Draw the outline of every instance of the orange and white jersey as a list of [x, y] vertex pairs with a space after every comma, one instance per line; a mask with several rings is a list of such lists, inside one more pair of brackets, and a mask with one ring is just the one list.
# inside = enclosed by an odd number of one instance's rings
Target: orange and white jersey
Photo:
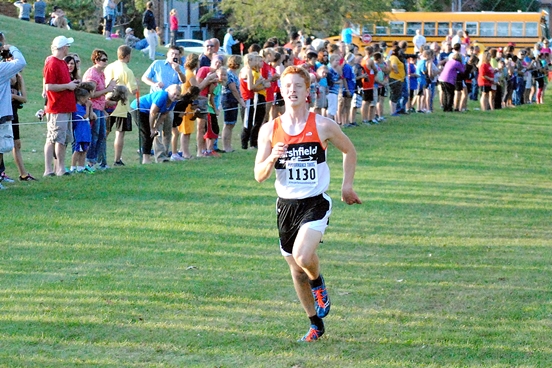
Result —
[[296, 135], [290, 135], [285, 132], [281, 125], [280, 117], [274, 120], [272, 140], [273, 145], [279, 142], [282, 142], [287, 145], [286, 156], [277, 160], [274, 166], [276, 171], [276, 179], [275, 186], [277, 194], [280, 198], [289, 199], [302, 199], [312, 197], [323, 193], [329, 188], [330, 176], [329, 168], [327, 164], [327, 152], [320, 140], [316, 125], [316, 114], [310, 112], [305, 127], [302, 132]]

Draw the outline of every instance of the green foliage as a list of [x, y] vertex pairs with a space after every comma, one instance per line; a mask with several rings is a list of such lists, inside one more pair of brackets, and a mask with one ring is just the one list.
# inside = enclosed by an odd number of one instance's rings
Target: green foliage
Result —
[[341, 0], [304, 1], [298, 0], [272, 0], [269, 7], [264, 2], [245, 0], [224, 0], [221, 4], [221, 9], [228, 14], [230, 23], [245, 30], [250, 34], [258, 38], [262, 35], [286, 37], [292, 30], [301, 30], [308, 34], [332, 35], [339, 32], [343, 24], [343, 19], [348, 19], [355, 23], [366, 23], [371, 20], [379, 19], [379, 13], [389, 8], [388, 0], [369, 1]]
[[100, 23], [100, 19], [102, 18], [102, 0], [76, 0], [72, 1], [58, 0], [50, 0], [48, 3], [48, 10], [53, 12], [53, 6], [60, 6], [64, 11], [68, 20], [70, 21], [72, 29], [81, 30], [92, 31], [96, 29]]
[[393, 3], [393, 7], [404, 9], [407, 11], [443, 11], [446, 7], [450, 7], [450, 1], [444, 0], [398, 0]]
[[509, 11], [514, 12], [519, 10], [526, 11], [539, 11], [540, 5], [540, 1], [528, 0], [481, 0], [479, 3], [479, 11]]

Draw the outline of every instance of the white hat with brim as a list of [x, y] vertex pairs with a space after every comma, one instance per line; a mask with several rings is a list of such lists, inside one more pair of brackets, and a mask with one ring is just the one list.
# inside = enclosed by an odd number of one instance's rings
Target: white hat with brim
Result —
[[74, 41], [74, 39], [72, 38], [68, 38], [64, 36], [57, 36], [52, 42], [52, 46], [58, 49], [60, 49], [65, 46], [71, 45]]
[[133, 31], [133, 29], [129, 27], [130, 28], [126, 28], [125, 33], [128, 34]]

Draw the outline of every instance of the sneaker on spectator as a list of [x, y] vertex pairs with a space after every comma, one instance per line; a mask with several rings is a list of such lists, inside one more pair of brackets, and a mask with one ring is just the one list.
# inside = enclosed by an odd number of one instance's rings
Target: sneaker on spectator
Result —
[[38, 181], [37, 179], [33, 177], [29, 172], [26, 176], [19, 176], [19, 180], [22, 181]]
[[170, 157], [170, 161], [184, 161], [184, 157], [183, 159], [180, 155], [176, 154], [172, 154]]
[[8, 189], [0, 183], [0, 190], [3, 190]]
[[125, 166], [124, 162], [121, 160], [117, 160], [119, 161], [115, 161], [113, 165], [115, 167], [121, 166]]
[[313, 342], [321, 338], [324, 333], [324, 330], [318, 330], [316, 325], [311, 325], [309, 331], [298, 341], [301, 342]]
[[377, 119], [373, 119], [371, 122], [371, 124], [378, 125], [379, 125], [379, 121]]
[[218, 153], [214, 151], [207, 150], [204, 154], [205, 157], [220, 157], [222, 156]]
[[16, 181], [6, 175], [4, 171], [2, 174], [0, 174], [1, 181], [4, 181], [6, 183], [12, 183]]
[[85, 166], [83, 170], [80, 172], [88, 174], [93, 174], [95, 173], [95, 169], [93, 167], [86, 165], [88, 166]]
[[106, 170], [111, 168], [107, 165], [100, 165], [98, 168], [98, 170], [104, 171]]

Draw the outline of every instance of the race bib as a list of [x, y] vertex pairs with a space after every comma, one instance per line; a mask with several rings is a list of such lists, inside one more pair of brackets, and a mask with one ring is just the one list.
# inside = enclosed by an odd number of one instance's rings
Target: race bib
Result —
[[316, 186], [318, 183], [317, 161], [286, 161], [287, 183], [288, 186]]

